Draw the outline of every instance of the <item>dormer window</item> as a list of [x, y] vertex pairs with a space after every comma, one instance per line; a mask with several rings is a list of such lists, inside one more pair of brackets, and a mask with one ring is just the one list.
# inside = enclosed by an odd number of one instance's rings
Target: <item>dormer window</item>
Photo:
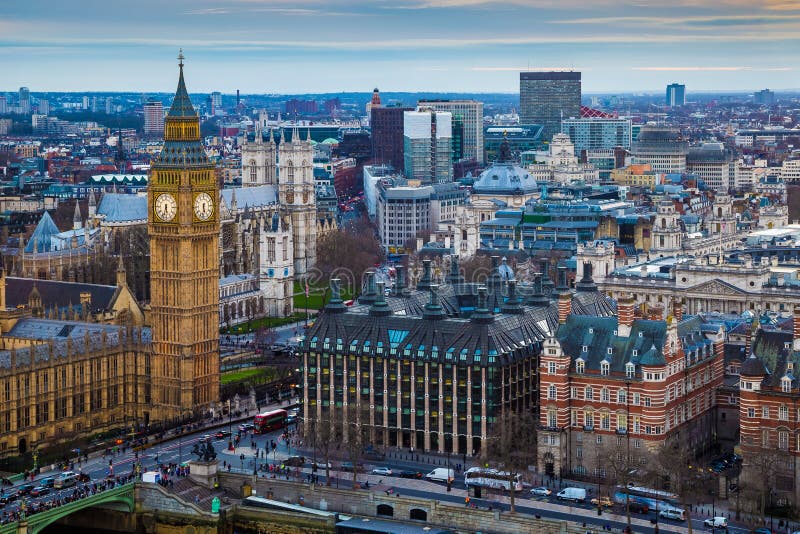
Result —
[[579, 374], [583, 374], [585, 370], [585, 363], [586, 362], [581, 359], [577, 359], [579, 360], [576, 360], [576, 372]]
[[791, 380], [788, 376], [784, 376], [781, 380], [781, 391], [787, 393], [791, 391]]
[[638, 337], [641, 338], [643, 337], [643, 332], [640, 331], [638, 334]]
[[633, 357], [637, 357], [638, 355], [638, 351], [637, 349], [633, 349], [632, 351], [632, 355]]
[[793, 370], [793, 362], [789, 361], [791, 362], [787, 362], [787, 372], [792, 372]]
[[632, 378], [634, 377], [635, 367], [633, 363], [630, 363], [626, 364], [626, 377], [628, 378]]
[[588, 347], [585, 345], [583, 345], [582, 348], [582, 352], [584, 353], [588, 352]]
[[608, 361], [603, 360], [601, 363], [601, 375], [606, 376], [608, 376], [610, 371], [610, 365]]
[[593, 328], [590, 327], [588, 331], [590, 333], [588, 334], [593, 334]]
[[608, 347], [607, 350], [607, 354], [611, 355], [613, 352], [613, 351], [612, 347]]

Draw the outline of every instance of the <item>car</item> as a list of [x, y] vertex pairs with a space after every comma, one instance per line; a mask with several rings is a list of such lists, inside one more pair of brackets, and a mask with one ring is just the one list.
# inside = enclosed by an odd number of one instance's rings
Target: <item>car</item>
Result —
[[591, 499], [591, 504], [607, 508], [613, 507], [614, 505], [613, 501], [607, 496], [603, 496]]
[[728, 527], [727, 518], [720, 516], [715, 516], [717, 517], [709, 518], [704, 520], [704, 526], [711, 528], [723, 528]]
[[631, 513], [649, 514], [649, 506], [645, 503], [633, 500], [629, 500], [628, 507]]
[[421, 472], [413, 470], [403, 470], [398, 473], [398, 475], [402, 478], [421, 479], [423, 475]]
[[530, 490], [530, 493], [533, 495], [547, 497], [551, 495], [553, 491], [546, 487], [541, 486], [539, 487], [535, 487]]
[[34, 485], [32, 484], [24, 484], [19, 486], [17, 490], [17, 494], [18, 496], [22, 496], [29, 495], [32, 490], [34, 489]]
[[387, 467], [379, 467], [372, 469], [372, 474], [386, 476], [391, 476], [393, 473], [391, 469]]
[[238, 430], [242, 432], [245, 432], [253, 430], [255, 428], [254, 424], [250, 423], [239, 424]]
[[340, 468], [341, 471], [349, 472], [353, 472], [356, 468], [358, 472], [363, 472], [363, 465], [359, 464], [358, 464], [354, 467], [353, 463], [349, 462], [342, 462]]
[[757, 528], [750, 531], [750, 534], [773, 534], [772, 530], [768, 528], [764, 527], [759, 527], [761, 528]]
[[0, 494], [0, 504], [4, 505], [6, 504], [17, 500], [17, 494], [15, 493], [3, 493], [5, 494]]
[[30, 493], [30, 496], [35, 498], [40, 497], [46, 495], [50, 493], [50, 489], [46, 487], [38, 486], [32, 489]]
[[42, 487], [49, 488], [53, 488], [55, 479], [55, 477], [47, 477], [45, 478], [44, 478], [39, 481], [39, 485]]
[[231, 434], [229, 431], [225, 430], [221, 430], [217, 432], [214, 435], [215, 438], [220, 439], [230, 436]]
[[298, 416], [295, 414], [289, 414], [286, 418], [286, 425], [295, 424], [297, 423]]
[[301, 467], [305, 465], [306, 461], [303, 456], [292, 456], [284, 460], [283, 464], [290, 467]]

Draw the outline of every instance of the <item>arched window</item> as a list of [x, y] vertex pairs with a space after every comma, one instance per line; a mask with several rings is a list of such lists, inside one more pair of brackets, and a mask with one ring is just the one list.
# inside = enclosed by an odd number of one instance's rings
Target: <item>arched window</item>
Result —
[[287, 183], [292, 184], [294, 183], [294, 167], [292, 161], [289, 161], [287, 165], [287, 170], [286, 177]]
[[257, 168], [255, 160], [251, 160], [250, 163], [250, 181], [252, 182], [256, 182], [257, 180]]
[[548, 389], [548, 399], [556, 400], [557, 396], [557, 390], [556, 386], [551, 384]]

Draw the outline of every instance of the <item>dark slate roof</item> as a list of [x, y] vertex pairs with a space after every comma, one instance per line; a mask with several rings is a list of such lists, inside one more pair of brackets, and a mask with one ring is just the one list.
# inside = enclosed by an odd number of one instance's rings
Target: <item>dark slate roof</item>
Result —
[[195, 117], [197, 116], [190, 99], [185, 85], [183, 71], [183, 65], [181, 62], [180, 69], [179, 80], [175, 96], [167, 116], [174, 117]]
[[746, 359], [741, 368], [740, 373], [741, 376], [753, 376], [751, 377], [765, 376], [767, 372], [763, 362], [758, 358], [751, 354], [751, 356]]
[[29, 295], [35, 286], [40, 294], [43, 308], [49, 310], [54, 307], [59, 310], [72, 308], [80, 310], [80, 292], [87, 292], [91, 293], [91, 311], [98, 311], [107, 310], [111, 308], [117, 290], [116, 286], [41, 280], [28, 278], [6, 277], [6, 305], [10, 308], [14, 308], [20, 305], [27, 305]]
[[[745, 375], [745, 369], [747, 369], [747, 376], [755, 376], [766, 375], [762, 383], [766, 387], [779, 387], [784, 376], [791, 378], [793, 389], [800, 387], [800, 383], [796, 377], [800, 370], [800, 353], [794, 351], [792, 346], [793, 338], [791, 330], [782, 330], [770, 328], [762, 328], [757, 331], [753, 344], [752, 352], [755, 358], [748, 358], [742, 368], [741, 374]], [[789, 370], [789, 363], [793, 364], [793, 370]]]

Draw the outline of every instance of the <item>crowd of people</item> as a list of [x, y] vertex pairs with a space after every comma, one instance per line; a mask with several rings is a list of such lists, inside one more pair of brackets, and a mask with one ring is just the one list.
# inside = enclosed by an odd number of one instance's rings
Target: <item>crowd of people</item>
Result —
[[51, 498], [28, 503], [23, 498], [15, 509], [0, 512], [0, 524], [6, 524], [15, 522], [35, 514], [40, 513], [79, 500], [89, 497], [110, 489], [132, 482], [137, 476], [133, 473], [113, 477], [109, 477], [99, 481], [86, 483], [52, 494]]

